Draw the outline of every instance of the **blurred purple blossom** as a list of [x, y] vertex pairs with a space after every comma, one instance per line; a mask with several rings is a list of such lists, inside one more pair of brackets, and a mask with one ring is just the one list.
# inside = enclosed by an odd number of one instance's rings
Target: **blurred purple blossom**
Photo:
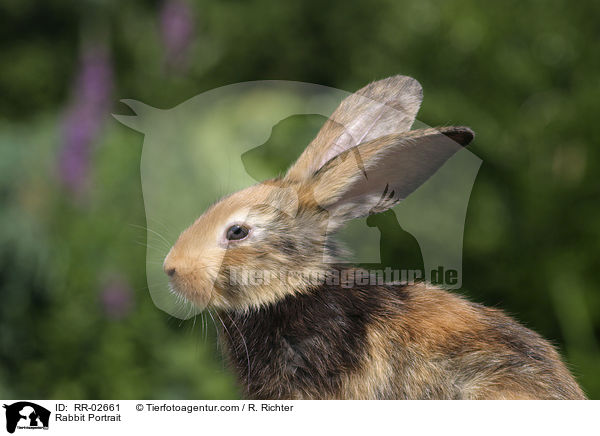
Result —
[[89, 172], [91, 148], [109, 111], [113, 79], [109, 56], [106, 50], [100, 46], [92, 46], [84, 51], [76, 77], [73, 93], [73, 100], [68, 109], [63, 124], [63, 147], [61, 151], [59, 163], [60, 177], [68, 189], [75, 193], [82, 193]]
[[194, 28], [193, 12], [186, 0], [165, 0], [160, 13], [160, 25], [162, 41], [165, 48], [165, 61], [167, 66], [173, 68], [182, 69], [186, 67], [188, 51], [193, 38]]
[[115, 319], [121, 319], [127, 316], [133, 308], [133, 291], [127, 282], [123, 279], [119, 277], [114, 277], [107, 282], [107, 283], [101, 291], [100, 298], [105, 314], [110, 318]]

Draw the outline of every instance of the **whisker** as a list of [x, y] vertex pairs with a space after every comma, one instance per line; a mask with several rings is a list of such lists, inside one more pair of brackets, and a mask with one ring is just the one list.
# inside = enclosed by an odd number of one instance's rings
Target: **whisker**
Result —
[[156, 231], [151, 229], [148, 227], [146, 227], [134, 224], [128, 224], [132, 227], [141, 229], [152, 233], [160, 238], [169, 248], [172, 246], [172, 242], [168, 241], [165, 237]]
[[246, 341], [245, 340], [244, 336], [239, 328], [235, 322], [229, 314], [230, 313], [226, 313], [228, 317], [240, 335], [243, 344], [245, 349], [247, 359], [248, 371], [247, 389], [249, 393], [251, 368], [249, 353]]
[[[220, 351], [221, 351], [221, 342], [219, 329], [217, 325], [210, 309], [207, 309], [207, 311], [212, 321], [216, 332], [217, 340], [216, 345], [217, 343], [217, 350]], [[222, 363], [224, 369], [224, 360]]]
[[135, 244], [140, 245], [149, 249], [152, 249], [160, 252], [164, 254], [162, 255], [166, 255], [168, 251], [166, 248], [154, 247], [156, 246], [150, 245], [148, 242], [144, 243], [137, 241], [133, 241]]
[[151, 221], [155, 224], [162, 226], [163, 231], [166, 235], [168, 237], [172, 239], [172, 240], [176, 240], [178, 235], [178, 234], [174, 237], [173, 233], [172, 235], [173, 229], [168, 226], [164, 223], [156, 219], [152, 218], [147, 218], [147, 221]]
[[202, 312], [201, 314], [203, 326], [204, 334], [204, 342], [206, 343], [208, 340], [208, 323], [205, 312]]

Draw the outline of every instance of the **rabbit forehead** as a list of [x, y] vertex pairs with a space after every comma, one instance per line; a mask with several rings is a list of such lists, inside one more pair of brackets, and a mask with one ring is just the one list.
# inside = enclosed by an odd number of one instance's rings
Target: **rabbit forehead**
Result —
[[223, 199], [204, 214], [215, 226], [237, 223], [244, 223], [247, 219], [258, 218], [268, 219], [276, 217], [278, 211], [287, 213], [288, 215], [295, 216], [298, 208], [298, 195], [296, 191], [293, 187], [281, 184], [279, 180], [274, 180], [255, 185], [233, 194]]
[[227, 228], [233, 224], [253, 224], [252, 221], [267, 222], [277, 218], [279, 212], [284, 212], [291, 216], [295, 216], [298, 208], [298, 196], [296, 190], [289, 186], [285, 186], [276, 181], [272, 181], [252, 186], [229, 196], [221, 200], [210, 208], [180, 235], [180, 243], [193, 242], [196, 247], [211, 245], [219, 242]]

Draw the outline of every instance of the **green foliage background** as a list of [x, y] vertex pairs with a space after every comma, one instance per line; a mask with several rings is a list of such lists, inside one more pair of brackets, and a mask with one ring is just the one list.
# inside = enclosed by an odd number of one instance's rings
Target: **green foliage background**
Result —
[[[271, 79], [297, 80], [354, 90], [373, 80], [400, 73], [418, 78], [426, 94], [419, 119], [429, 125], [466, 124], [478, 133], [471, 150], [484, 160], [471, 196], [465, 231], [463, 293], [476, 301], [502, 308], [558, 345], [587, 394], [600, 399], [600, 277], [598, 273], [600, 137], [597, 121], [600, 98], [599, 3], [549, 0], [486, 2], [472, 0], [344, 2], [197, 1], [189, 4], [194, 25], [185, 68], [166, 68], [159, 21], [163, 1], [62, 1], [3, 0], [0, 9], [0, 398], [236, 398], [241, 395], [219, 356], [214, 327], [201, 318], [182, 322], [158, 310], [150, 300], [145, 281], [145, 221], [138, 162], [144, 137], [109, 118], [109, 112], [128, 112], [117, 100], [131, 97], [157, 107], [168, 108], [209, 89], [240, 81]], [[85, 194], [72, 195], [58, 179], [58, 162], [64, 139], [60, 130], [66, 109], [74, 97], [74, 84], [80, 56], [89, 40], [102, 41], [109, 48], [114, 84], [100, 133], [94, 139]], [[125, 314], [112, 317], [103, 303], [102, 294], [113, 281], [124, 283], [131, 301]], [[382, 254], [386, 259], [402, 254], [402, 244], [386, 244], [399, 247]], [[280, 155], [263, 157], [277, 170], [282, 164]]]

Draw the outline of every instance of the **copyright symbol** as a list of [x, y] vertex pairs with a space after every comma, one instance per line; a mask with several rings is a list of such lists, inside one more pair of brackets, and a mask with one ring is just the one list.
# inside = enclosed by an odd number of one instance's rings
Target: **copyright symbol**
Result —
[[143, 405], [141, 404], [137, 404], [136, 406], [136, 410], [139, 411], [143, 411]]

